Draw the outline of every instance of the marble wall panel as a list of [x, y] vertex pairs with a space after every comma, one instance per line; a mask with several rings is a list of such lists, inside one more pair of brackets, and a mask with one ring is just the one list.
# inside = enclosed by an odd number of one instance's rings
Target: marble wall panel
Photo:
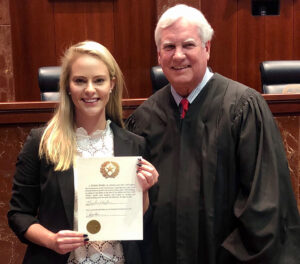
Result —
[[0, 101], [14, 101], [15, 97], [13, 78], [13, 68], [12, 60], [11, 37], [11, 33], [10, 26], [8, 25], [0, 25]]
[[297, 202], [299, 213], [300, 211], [300, 116], [284, 116], [282, 117], [277, 117], [275, 118], [279, 127], [282, 137], [286, 152], [289, 165], [291, 179], [293, 188]]
[[21, 263], [24, 255], [25, 249], [25, 245], [20, 242], [15, 235], [8, 226], [6, 217], [9, 207], [9, 202], [11, 195], [12, 184], [13, 174], [14, 176], [16, 158], [30, 129], [32, 126], [28, 125], [20, 127], [12, 125], [13, 126], [0, 126], [0, 249], [1, 263]]
[[9, 0], [0, 0], [0, 25], [6, 25], [10, 24], [9, 11]]
[[13, 77], [12, 49], [11, 38], [11, 30], [9, 12], [9, 0], [0, 0], [0, 101], [15, 101], [15, 95]]

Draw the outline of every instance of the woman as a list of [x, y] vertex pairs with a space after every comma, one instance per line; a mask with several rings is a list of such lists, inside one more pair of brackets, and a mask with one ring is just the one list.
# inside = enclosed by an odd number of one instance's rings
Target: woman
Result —
[[146, 258], [147, 246], [146, 232], [150, 215], [148, 189], [157, 182], [158, 174], [155, 168], [146, 160], [141, 159], [137, 167], [137, 177], [143, 189], [144, 225], [144, 241], [129, 241], [125, 242], [115, 241], [109, 241], [89, 242], [87, 235], [77, 232], [77, 180], [76, 167], [73, 166], [74, 157], [130, 156], [146, 156], [145, 140], [123, 129], [121, 99], [124, 83], [122, 73], [113, 57], [105, 47], [98, 43], [90, 41], [86, 41], [70, 47], [66, 52], [62, 60], [62, 72], [60, 80], [60, 104], [54, 116], [45, 128], [33, 129], [27, 139], [23, 148], [18, 157], [11, 202], [8, 214], [9, 224], [21, 241], [29, 245], [24, 258], [24, 263], [143, 263]]

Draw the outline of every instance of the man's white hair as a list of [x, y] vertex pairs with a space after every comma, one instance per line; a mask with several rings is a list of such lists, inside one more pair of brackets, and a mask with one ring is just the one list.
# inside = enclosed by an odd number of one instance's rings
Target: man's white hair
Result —
[[170, 26], [178, 20], [182, 18], [193, 24], [197, 26], [199, 31], [199, 36], [203, 44], [204, 44], [211, 40], [214, 32], [211, 26], [206, 19], [202, 13], [197, 9], [183, 4], [179, 4], [172, 7], [168, 9], [163, 13], [158, 22], [155, 31], [155, 36], [154, 34], [156, 45], [158, 51], [160, 48], [161, 34], [161, 30]]

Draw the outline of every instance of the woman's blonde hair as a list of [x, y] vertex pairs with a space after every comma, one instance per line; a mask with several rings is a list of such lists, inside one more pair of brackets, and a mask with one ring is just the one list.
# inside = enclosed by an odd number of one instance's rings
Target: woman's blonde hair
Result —
[[108, 118], [123, 128], [122, 113], [122, 105], [121, 101], [122, 97], [123, 89], [125, 85], [123, 75], [117, 63], [109, 51], [102, 45], [96, 42], [90, 41], [85, 41], [74, 45], [67, 49], [62, 59], [60, 80], [59, 84], [60, 100], [59, 105], [53, 117], [49, 122], [42, 136], [39, 151], [40, 157], [45, 156], [48, 162], [50, 162], [54, 164], [56, 170], [60, 171], [69, 169], [73, 162], [73, 159], [76, 152], [75, 119], [75, 107], [70, 95], [69, 94], [69, 87], [72, 63], [81, 55], [89, 55], [95, 57], [104, 62], [108, 69], [110, 76], [110, 78], [115, 80], [115, 84], [106, 107], [106, 118]]

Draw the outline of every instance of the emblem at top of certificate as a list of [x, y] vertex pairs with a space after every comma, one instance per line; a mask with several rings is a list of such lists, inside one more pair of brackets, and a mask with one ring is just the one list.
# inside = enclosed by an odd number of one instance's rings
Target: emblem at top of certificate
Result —
[[103, 177], [108, 178], [115, 178], [119, 173], [120, 168], [118, 163], [113, 161], [106, 161], [101, 164], [100, 171], [103, 176]]

